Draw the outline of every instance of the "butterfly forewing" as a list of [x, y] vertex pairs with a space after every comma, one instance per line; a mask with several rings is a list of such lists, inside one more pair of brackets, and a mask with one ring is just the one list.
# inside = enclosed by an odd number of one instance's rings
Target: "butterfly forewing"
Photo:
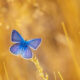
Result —
[[12, 31], [12, 35], [11, 38], [12, 36], [12, 41], [15, 42], [19, 43], [20, 42], [24, 41], [24, 40], [20, 34], [15, 30]]
[[32, 48], [33, 49], [37, 49], [41, 42], [41, 41], [40, 37], [39, 39], [33, 39], [26, 42], [28, 42], [28, 46]]

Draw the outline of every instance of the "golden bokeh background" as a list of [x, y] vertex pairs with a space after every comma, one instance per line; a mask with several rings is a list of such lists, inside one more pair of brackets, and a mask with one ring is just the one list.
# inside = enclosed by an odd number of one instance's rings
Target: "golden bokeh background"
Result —
[[61, 80], [60, 75], [59, 77], [58, 72], [60, 72], [62, 76], [63, 80], [80, 80], [80, 0], [0, 0], [0, 80], [42, 80], [39, 75], [37, 71], [36, 66], [31, 61], [27, 60], [24, 59], [19, 56], [15, 56], [10, 53], [9, 49], [12, 44], [11, 39], [11, 33], [13, 29], [15, 29], [25, 38], [23, 39], [29, 40], [35, 38], [42, 38], [42, 42], [40, 47], [36, 50], [38, 51], [33, 51], [36, 55], [39, 61], [39, 62], [43, 69], [45, 74], [47, 71], [48, 77], [49, 75], [49, 80], [55, 80], [55, 76], [56, 74], [56, 80]]

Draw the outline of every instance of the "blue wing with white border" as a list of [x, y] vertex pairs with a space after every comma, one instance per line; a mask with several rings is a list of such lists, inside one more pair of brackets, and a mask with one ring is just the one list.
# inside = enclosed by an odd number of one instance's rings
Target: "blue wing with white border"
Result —
[[28, 46], [35, 50], [36, 49], [38, 48], [41, 42], [41, 38], [37, 38], [39, 39], [33, 39], [26, 42], [28, 42]]
[[32, 58], [32, 51], [31, 50], [28, 46], [23, 48], [22, 57], [26, 59], [28, 59]]
[[14, 54], [16, 55], [21, 54], [23, 58], [28, 59], [32, 58], [32, 52], [30, 48], [26, 46], [27, 47], [23, 47], [20, 43], [18, 43], [14, 44], [14, 45], [10, 47], [10, 51]]
[[10, 51], [14, 54], [16, 55], [22, 53], [22, 47], [20, 43], [18, 43], [14, 44], [14, 45], [10, 47]]
[[13, 30], [12, 33], [11, 38], [12, 42], [20, 43], [20, 42], [24, 41], [24, 40], [20, 34], [15, 30]]

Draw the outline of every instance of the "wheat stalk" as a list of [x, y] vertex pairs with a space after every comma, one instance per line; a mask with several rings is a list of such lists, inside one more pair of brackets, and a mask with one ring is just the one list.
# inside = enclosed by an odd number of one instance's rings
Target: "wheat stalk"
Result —
[[40, 65], [38, 60], [35, 55], [31, 60], [35, 65], [39, 73], [39, 76], [44, 80], [48, 80], [48, 74], [46, 74], [48, 73], [44, 74], [43, 69]]

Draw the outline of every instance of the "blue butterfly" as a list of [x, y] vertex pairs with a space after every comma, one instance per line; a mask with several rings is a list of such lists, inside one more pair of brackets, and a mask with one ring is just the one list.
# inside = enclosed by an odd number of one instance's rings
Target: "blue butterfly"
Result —
[[12, 42], [16, 43], [10, 47], [10, 51], [14, 54], [16, 55], [21, 54], [23, 58], [29, 59], [32, 58], [33, 54], [32, 53], [31, 48], [35, 50], [38, 48], [41, 42], [41, 38], [29, 40], [29, 41], [24, 40], [20, 34], [15, 30], [13, 30], [12, 33], [11, 38]]

